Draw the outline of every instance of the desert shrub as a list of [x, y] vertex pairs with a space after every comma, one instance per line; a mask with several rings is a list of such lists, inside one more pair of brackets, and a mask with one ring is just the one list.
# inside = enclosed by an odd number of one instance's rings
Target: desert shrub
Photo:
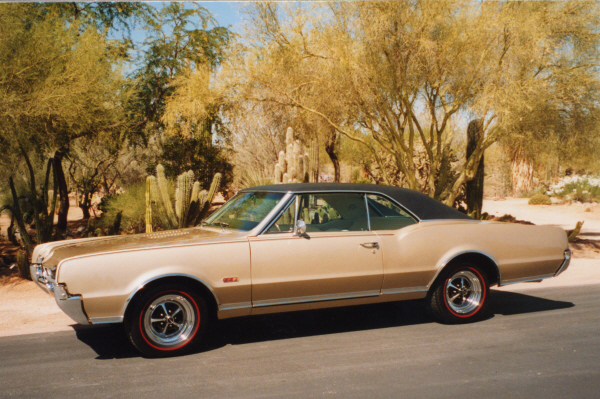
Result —
[[546, 194], [548, 190], [547, 191], [547, 187], [540, 186], [542, 187], [538, 187], [529, 191], [523, 191], [521, 194], [523, 199], [524, 198], [530, 198], [536, 195], [541, 194]]
[[106, 232], [117, 233], [112, 231], [114, 224], [119, 212], [122, 212], [120, 226], [120, 230], [131, 233], [141, 233], [145, 232], [145, 193], [146, 185], [145, 181], [140, 181], [125, 187], [121, 193], [111, 195], [104, 197], [100, 206], [103, 213], [98, 223], [99, 228]]
[[530, 198], [528, 202], [529, 205], [551, 205], [551, 202], [550, 197], [544, 194], [536, 194]]
[[371, 184], [373, 183], [371, 179], [369, 177], [365, 177], [361, 169], [355, 168], [352, 169], [351, 181], [352, 183], [367, 184]]
[[237, 183], [238, 188], [241, 189], [258, 186], [274, 184], [274, 180], [272, 176], [267, 176], [263, 171], [256, 169], [249, 169], [242, 171]]
[[558, 183], [551, 185], [548, 194], [563, 199], [571, 201], [589, 202], [600, 201], [600, 178], [587, 177], [583, 176], [574, 175], [562, 178]]

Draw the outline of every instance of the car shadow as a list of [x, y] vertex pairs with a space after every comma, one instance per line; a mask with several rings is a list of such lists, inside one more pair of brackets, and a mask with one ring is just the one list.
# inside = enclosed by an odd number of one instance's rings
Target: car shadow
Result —
[[[197, 352], [212, 351], [228, 345], [235, 345], [330, 334], [432, 323], [434, 320], [427, 310], [425, 302], [421, 300], [399, 302], [294, 312], [227, 319], [213, 322], [206, 334], [203, 345]], [[87, 328], [77, 328], [76, 333], [78, 339], [93, 349], [98, 354], [97, 359], [121, 359], [141, 356], [128, 340], [121, 324]], [[490, 318], [498, 314], [506, 316], [563, 309], [575, 306], [572, 302], [557, 301], [519, 293], [490, 290]]]
[[512, 292], [491, 290], [490, 303], [491, 314], [500, 314], [506, 316], [546, 311], [556, 310], [570, 308], [576, 306], [571, 302], [559, 301], [518, 293]]
[[122, 323], [117, 324], [111, 324], [96, 326], [73, 326], [77, 338], [96, 352], [97, 356], [96, 359], [104, 360], [109, 359], [121, 359], [137, 357], [142, 357], [131, 343], [125, 333]]

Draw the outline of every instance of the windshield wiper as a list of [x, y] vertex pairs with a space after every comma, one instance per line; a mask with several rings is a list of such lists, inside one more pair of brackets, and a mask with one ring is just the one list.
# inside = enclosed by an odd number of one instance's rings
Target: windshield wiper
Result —
[[229, 224], [225, 222], [220, 221], [216, 221], [211, 223], [208, 223], [204, 221], [202, 222], [202, 226], [209, 225], [214, 225], [221, 226], [224, 233], [225, 231], [225, 227], [229, 227]]

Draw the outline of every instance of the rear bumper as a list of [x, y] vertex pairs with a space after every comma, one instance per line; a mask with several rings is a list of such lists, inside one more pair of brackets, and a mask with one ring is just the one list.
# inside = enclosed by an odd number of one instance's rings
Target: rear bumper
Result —
[[564, 253], [564, 259], [561, 265], [557, 271], [554, 275], [554, 277], [555, 277], [564, 272], [569, 267], [572, 255], [570, 249], [566, 249]]
[[81, 295], [70, 295], [66, 289], [65, 284], [57, 284], [53, 279], [50, 271], [46, 269], [40, 264], [32, 264], [30, 267], [30, 271], [32, 279], [41, 289], [50, 295], [53, 295], [59, 308], [72, 319], [79, 324], [86, 325], [90, 324], [89, 320], [83, 307], [83, 301]]

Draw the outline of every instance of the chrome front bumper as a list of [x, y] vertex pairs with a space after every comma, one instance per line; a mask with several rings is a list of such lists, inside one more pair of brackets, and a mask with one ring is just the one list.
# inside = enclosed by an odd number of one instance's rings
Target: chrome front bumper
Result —
[[67, 314], [72, 319], [79, 324], [86, 325], [90, 324], [89, 320], [83, 307], [82, 297], [79, 295], [71, 295], [68, 293], [64, 284], [57, 284], [54, 280], [49, 270], [44, 268], [41, 264], [32, 264], [30, 267], [30, 271], [32, 279], [42, 290], [51, 295], [54, 295], [56, 302], [63, 312]]

